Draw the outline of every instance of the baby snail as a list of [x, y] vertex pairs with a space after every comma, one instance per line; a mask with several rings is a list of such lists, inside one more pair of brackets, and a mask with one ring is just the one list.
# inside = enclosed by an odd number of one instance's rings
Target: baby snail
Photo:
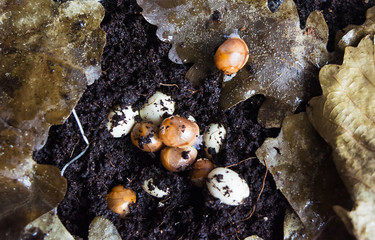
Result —
[[178, 172], [183, 171], [194, 162], [197, 156], [197, 151], [194, 147], [190, 146], [186, 147], [178, 148], [167, 147], [163, 149], [162, 150], [160, 156], [162, 165], [169, 171], [174, 172]]
[[134, 145], [135, 145], [140, 149], [143, 151], [148, 152], [155, 152], [161, 149], [161, 148], [163, 144], [161, 140], [158, 135], [158, 129], [156, 125], [155, 125], [151, 122], [142, 122], [135, 124], [135, 125], [132, 130], [131, 135], [131, 139]]
[[129, 205], [136, 202], [136, 195], [133, 191], [129, 189], [125, 189], [122, 185], [119, 185], [112, 188], [111, 192], [107, 194], [106, 199], [108, 207], [114, 212], [120, 215], [121, 218], [123, 218], [128, 214], [130, 213]]
[[210, 160], [204, 158], [200, 158], [194, 163], [191, 170], [190, 171], [189, 175], [190, 179], [195, 186], [199, 187], [203, 187], [205, 183], [206, 179], [208, 175], [215, 166]]
[[216, 65], [218, 69], [222, 71], [227, 75], [231, 75], [238, 72], [247, 62], [249, 57], [249, 50], [247, 45], [240, 37], [238, 34], [237, 28], [235, 33], [230, 34], [228, 39], [224, 43], [220, 45], [216, 52], [214, 56], [214, 60]]
[[184, 147], [193, 145], [199, 137], [199, 128], [197, 124], [185, 118], [177, 116], [172, 116], [165, 119], [162, 123], [160, 127], [159, 135], [161, 139], [164, 144], [170, 147]]

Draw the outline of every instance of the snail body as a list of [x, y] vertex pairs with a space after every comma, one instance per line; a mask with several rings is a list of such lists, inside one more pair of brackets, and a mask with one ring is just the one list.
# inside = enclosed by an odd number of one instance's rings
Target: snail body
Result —
[[239, 36], [236, 31], [235, 33], [230, 34], [228, 39], [221, 45], [220, 45], [215, 54], [214, 59], [216, 65], [218, 69], [222, 71], [227, 75], [231, 75], [238, 72], [247, 62], [249, 57], [249, 50], [247, 45]]

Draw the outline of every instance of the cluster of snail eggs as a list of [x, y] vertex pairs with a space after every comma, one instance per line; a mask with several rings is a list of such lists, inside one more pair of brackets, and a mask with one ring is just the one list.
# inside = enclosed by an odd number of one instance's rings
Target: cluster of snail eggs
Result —
[[[134, 111], [131, 106], [122, 109], [118, 107], [109, 113], [108, 118], [109, 121], [107, 127], [112, 136], [116, 138], [122, 137], [130, 133], [130, 137], [133, 144], [142, 151], [149, 152], [156, 152], [160, 151], [160, 160], [165, 169], [172, 172], [178, 172], [186, 170], [190, 167], [189, 177], [193, 184], [198, 187], [205, 187], [205, 182], [209, 191], [212, 196], [219, 199], [222, 203], [230, 205], [237, 205], [243, 203], [243, 201], [249, 194], [249, 189], [245, 181], [239, 177], [239, 175], [233, 171], [225, 168], [216, 168], [212, 161], [212, 154], [218, 154], [226, 135], [226, 130], [223, 125], [216, 123], [211, 123], [201, 137], [199, 127], [192, 116], [185, 118], [173, 114], [175, 110], [175, 103], [171, 97], [162, 93], [157, 91], [139, 111]], [[120, 185], [113, 188], [106, 198], [108, 206], [111, 210], [119, 214], [122, 218], [130, 212], [129, 205], [136, 202], [136, 194], [130, 189], [126, 189]], [[153, 197], [159, 198], [163, 198], [169, 195], [169, 188], [164, 186], [165, 191], [155, 184], [153, 177], [143, 181], [142, 189]], [[203, 138], [205, 152], [207, 158], [201, 158], [196, 160], [198, 153], [197, 148], [201, 142]], [[135, 119], [138, 114], [143, 121], [137, 123]], [[167, 114], [171, 116], [164, 119]], [[218, 178], [219, 175], [223, 177]]]

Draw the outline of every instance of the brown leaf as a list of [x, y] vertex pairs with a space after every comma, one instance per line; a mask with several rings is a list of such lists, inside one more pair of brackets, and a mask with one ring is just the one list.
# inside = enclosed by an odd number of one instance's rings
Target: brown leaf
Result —
[[89, 228], [89, 232], [88, 239], [91, 240], [100, 240], [104, 239], [109, 240], [121, 240], [121, 237], [113, 223], [107, 219], [102, 216], [98, 216], [94, 218], [90, 224]]
[[375, 7], [372, 7], [366, 11], [366, 20], [363, 24], [358, 26], [356, 25], [350, 25], [345, 28], [342, 32], [338, 32], [336, 36], [337, 46], [337, 50], [344, 51], [346, 47], [351, 46], [357, 46], [361, 39], [367, 35], [369, 35], [369, 34], [373, 36], [375, 32]]
[[284, 240], [294, 240], [305, 239], [306, 235], [305, 230], [303, 224], [297, 214], [291, 208], [287, 208], [285, 213], [284, 222]]
[[39, 149], [45, 144], [50, 125], [63, 123], [77, 103], [87, 85], [99, 77], [101, 69], [99, 63], [105, 42], [105, 33], [100, 28], [100, 23], [104, 15], [104, 8], [97, 2], [79, 0], [62, 3], [58, 1], [46, 0], [11, 0], [0, 2], [0, 80], [0, 183], [2, 187], [0, 191], [0, 236], [9, 239], [16, 239], [26, 224], [55, 207], [64, 197], [66, 190], [66, 179], [60, 176], [60, 171], [55, 167], [37, 164], [32, 159], [32, 151]]
[[[269, 169], [274, 178], [277, 188], [281, 191], [301, 220], [306, 231], [307, 238], [312, 238], [317, 237], [328, 228], [331, 221], [335, 216], [332, 206], [339, 204], [347, 206], [349, 196], [344, 186], [337, 173], [334, 165], [330, 157], [330, 148], [318, 134], [309, 122], [306, 113], [299, 114], [286, 117], [283, 122], [281, 132], [277, 138], [269, 138], [263, 144], [255, 153], [261, 162], [267, 161]], [[332, 235], [328, 235], [326, 239], [341, 239], [336, 238]], [[345, 229], [344, 225], [340, 226]]]
[[69, 233], [60, 220], [56, 214], [54, 210], [44, 214], [27, 225], [22, 235], [23, 239], [31, 239], [30, 234], [33, 238], [37, 234], [44, 235], [43, 240], [74, 240], [74, 237]]
[[310, 120], [319, 133], [329, 144], [333, 150], [333, 158], [337, 168], [355, 204], [352, 210], [348, 211], [341, 207], [335, 207], [336, 211], [343, 219], [348, 229], [359, 239], [372, 239], [375, 235], [375, 140], [375, 85], [374, 44], [373, 37], [367, 36], [355, 47], [346, 47], [343, 65], [326, 65], [320, 72], [319, 77], [323, 92], [322, 96], [313, 98], [309, 103], [308, 112]]
[[[329, 56], [326, 47], [328, 36], [328, 28], [321, 13], [315, 11], [309, 16], [305, 29], [301, 30], [297, 11], [293, 0], [286, 0], [282, 3], [277, 12], [272, 13], [267, 6], [267, 0], [232, 1], [220, 0], [194, 0], [190, 1], [148, 0], [137, 0], [138, 4], [143, 8], [142, 14], [148, 22], [158, 26], [157, 35], [161, 40], [172, 43], [172, 47], [169, 53], [169, 58], [175, 63], [194, 63], [187, 73], [186, 77], [195, 84], [199, 84], [209, 71], [217, 71], [213, 59], [216, 48], [225, 40], [224, 35], [228, 35], [236, 29], [241, 29], [240, 34], [249, 47], [250, 55], [248, 63], [231, 81], [223, 83], [221, 98], [221, 107], [226, 109], [256, 94], [263, 94], [268, 98], [272, 98], [284, 107], [276, 109], [281, 116], [291, 114], [302, 101], [307, 101], [313, 96], [318, 95], [320, 90], [317, 77], [318, 68], [327, 63]], [[275, 116], [266, 114], [272, 111], [264, 111], [262, 118], [263, 122], [275, 122]], [[278, 127], [281, 122], [277, 122]]]

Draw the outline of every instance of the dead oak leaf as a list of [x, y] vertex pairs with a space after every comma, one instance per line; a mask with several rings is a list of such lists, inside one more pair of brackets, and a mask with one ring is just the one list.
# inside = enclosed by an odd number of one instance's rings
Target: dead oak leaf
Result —
[[[328, 36], [328, 28], [321, 13], [315, 11], [309, 16], [305, 29], [300, 29], [299, 19], [296, 7], [292, 0], [285, 0], [276, 12], [272, 13], [267, 6], [267, 0], [230, 1], [222, 0], [195, 0], [189, 1], [179, 0], [175, 1], [163, 0], [136, 0], [143, 10], [142, 14], [147, 21], [157, 26], [157, 36], [163, 41], [172, 43], [172, 47], [169, 53], [169, 58], [176, 63], [194, 63], [185, 76], [194, 84], [199, 85], [209, 71], [217, 71], [213, 59], [216, 48], [225, 40], [224, 35], [228, 35], [236, 29], [240, 29], [240, 35], [249, 47], [250, 55], [248, 63], [231, 81], [223, 83], [220, 104], [222, 108], [227, 109], [256, 94], [262, 94], [276, 102], [278, 107], [269, 111], [265, 110], [259, 119], [266, 125], [279, 117], [293, 113], [299, 104], [318, 94], [320, 90], [317, 77], [319, 67], [327, 63], [329, 56], [326, 47]], [[280, 120], [275, 123], [280, 125]]]
[[355, 204], [349, 212], [342, 207], [335, 207], [336, 211], [344, 221], [348, 229], [359, 239], [372, 239], [375, 235], [375, 114], [375, 50], [373, 37], [367, 36], [360, 41], [357, 47], [347, 47], [345, 51], [343, 65], [326, 65], [320, 72], [319, 77], [323, 92], [322, 96], [313, 98], [309, 103], [308, 112], [310, 120], [319, 133], [333, 149], [333, 158], [339, 173], [345, 184]]
[[[330, 148], [318, 134], [310, 123], [305, 113], [298, 114], [286, 117], [283, 122], [280, 134], [277, 138], [268, 138], [256, 152], [257, 156], [261, 162], [267, 161], [269, 170], [273, 177], [277, 187], [289, 202], [291, 206], [301, 220], [304, 229], [302, 234], [306, 234], [306, 239], [313, 239], [322, 233], [326, 233], [332, 226], [332, 220], [335, 216], [333, 209], [334, 204], [348, 205], [349, 196], [336, 170], [333, 162], [330, 156]], [[323, 239], [341, 239], [332, 236], [328, 233]], [[341, 226], [345, 231], [345, 226]]]
[[345, 28], [342, 32], [338, 32], [336, 36], [337, 45], [337, 49], [341, 51], [344, 51], [346, 47], [350, 46], [354, 46], [358, 45], [358, 44], [362, 38], [369, 34], [374, 35], [375, 33], [375, 7], [372, 7], [366, 11], [366, 20], [363, 24], [358, 26], [356, 25], [350, 25]]
[[58, 168], [36, 163], [32, 158], [33, 151], [41, 148], [46, 141], [50, 125], [61, 124], [68, 118], [88, 84], [92, 84], [101, 74], [100, 59], [105, 43], [105, 32], [99, 28], [104, 15], [104, 9], [101, 4], [95, 1], [76, 0], [63, 2], [50, 0], [14, 0], [0, 1], [0, 144], [0, 200], [0, 238], [11, 239], [17, 239], [26, 224], [55, 207], [64, 197], [67, 185]]

